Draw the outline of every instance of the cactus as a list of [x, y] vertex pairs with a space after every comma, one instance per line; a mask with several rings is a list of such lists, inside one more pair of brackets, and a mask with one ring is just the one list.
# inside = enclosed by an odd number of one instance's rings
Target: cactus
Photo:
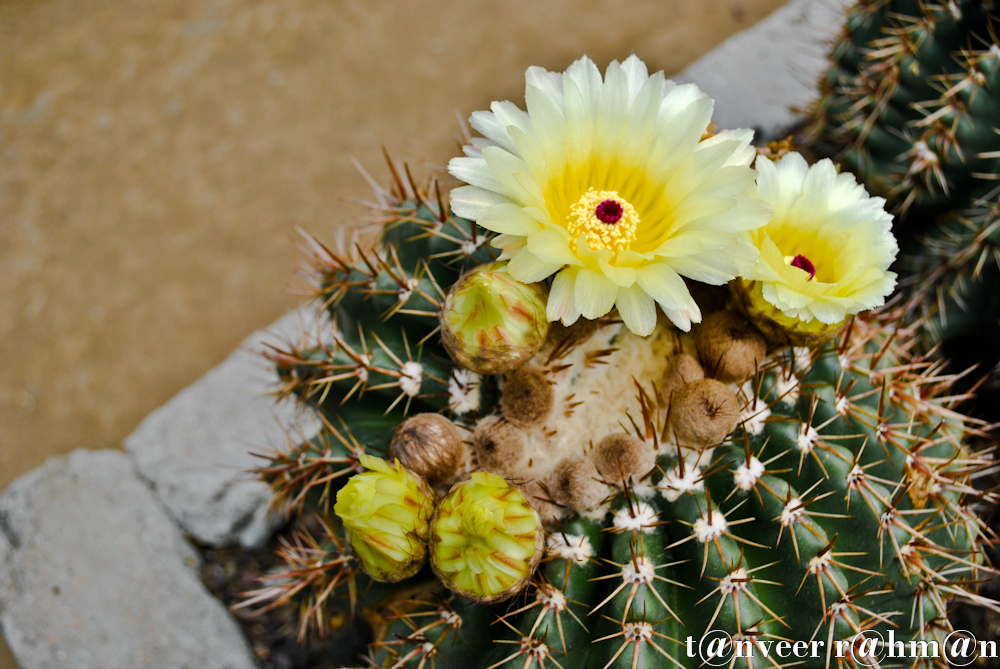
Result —
[[[757, 245], [770, 244], [777, 268], [757, 267], [751, 280], [773, 287], [749, 294], [741, 279], [697, 304], [675, 302], [650, 278], [669, 269], [670, 255], [645, 275], [652, 296], [630, 292], [629, 274], [605, 261], [629, 256], [609, 242], [600, 250], [611, 293], [596, 271], [572, 264], [591, 260], [588, 237], [621, 220], [639, 226], [606, 187], [585, 191], [577, 220], [596, 212], [574, 241], [579, 256], [562, 249], [562, 232], [533, 239], [535, 223], [483, 216], [484, 224], [528, 233], [503, 232], [495, 242], [521, 271], [552, 278], [547, 330], [524, 327], [524, 316], [545, 309], [512, 309], [470, 319], [454, 311], [489, 303], [488, 292], [545, 295], [545, 289], [488, 280], [463, 293], [467, 278], [499, 271], [472, 222], [452, 215], [412, 185], [397, 178], [397, 197], [379, 202], [384, 219], [374, 251], [356, 249], [352, 260], [311, 239], [317, 294], [332, 321], [313, 341], [268, 352], [282, 379], [279, 395], [293, 395], [320, 415], [322, 429], [257, 470], [275, 488], [277, 502], [323, 530], [285, 543], [290, 568], [247, 599], [258, 606], [298, 605], [304, 633], [324, 633], [334, 612], [348, 610], [371, 627], [366, 663], [379, 668], [611, 667], [822, 666], [870, 664], [875, 638], [942, 644], [952, 630], [947, 609], [956, 597], [1000, 610], [1000, 605], [977, 593], [977, 583], [990, 571], [981, 548], [988, 539], [977, 506], [995, 498], [974, 486], [991, 462], [965, 445], [984, 425], [955, 412], [954, 377], [913, 352], [918, 336], [894, 311], [865, 312], [890, 290], [894, 276], [884, 270], [896, 250], [885, 220], [874, 233], [858, 215], [882, 211], [854, 182], [825, 163], [813, 172], [796, 158], [786, 160], [816, 218], [814, 230], [792, 235], [787, 224], [732, 232], [741, 265], [747, 273]], [[715, 153], [750, 219], [778, 206], [743, 182], [749, 160], [733, 135], [707, 136], [693, 123], [691, 144]], [[771, 304], [789, 319], [822, 319], [822, 335], [796, 340], [770, 315], [766, 334], [750, 319], [771, 291], [793, 301]], [[533, 334], [512, 363], [472, 371], [498, 332]], [[820, 271], [840, 275], [843, 258], [833, 244], [885, 247], [852, 257], [848, 285], [813, 277]], [[656, 111], [657, 95], [699, 100], [697, 90], [675, 92], [653, 76], [641, 108]], [[379, 531], [407, 549], [390, 563], [367, 555]], [[390, 476], [375, 520], [365, 514], [368, 485]], [[618, 84], [615, 94], [638, 88], [645, 70], [630, 59]], [[462, 203], [493, 202], [507, 214], [515, 210], [482, 188], [463, 191]], [[432, 494], [434, 511], [426, 534], [413, 509]], [[717, 273], [689, 258], [676, 266], [719, 283]], [[823, 268], [786, 251], [790, 243], [802, 243]], [[459, 166], [487, 187], [495, 183], [467, 161]], [[439, 329], [457, 325], [462, 334], [447, 348]], [[555, 78], [529, 71], [548, 96]], [[395, 583], [422, 559], [425, 541], [430, 565]], [[368, 457], [388, 453], [397, 463], [393, 468]], [[538, 262], [522, 251], [533, 248], [554, 261]], [[711, 168], [704, 186], [692, 193], [712, 196]], [[409, 510], [391, 508], [403, 497], [414, 498]], [[473, 141], [470, 158], [492, 146]], [[477, 122], [500, 136], [482, 115]]]
[[911, 212], [915, 218], [955, 210], [987, 192], [1000, 164], [1000, 136], [995, 131], [1000, 112], [1000, 24], [994, 3], [988, 0], [861, 0], [849, 10], [842, 33], [833, 48], [830, 66], [820, 84], [820, 98], [814, 106], [808, 132], [816, 151], [840, 161], [845, 169], [855, 172], [873, 194], [885, 197], [896, 212]]
[[[988, 371], [1000, 361], [1000, 305], [997, 301], [997, 221], [1000, 216], [1000, 53], [1000, 15], [994, 2], [983, 0], [864, 0], [849, 8], [842, 33], [832, 49], [831, 65], [820, 83], [820, 96], [810, 111], [809, 124], [800, 140], [816, 154], [833, 158], [855, 174], [871, 193], [885, 197], [899, 216], [896, 227], [901, 249], [898, 267], [908, 319], [924, 319], [923, 346], [926, 351], [938, 345], [945, 356], [955, 361], [954, 370], [978, 365]], [[993, 420], [999, 419], [992, 394], [972, 410]]]
[[[520, 488], [546, 524], [547, 551], [528, 588], [506, 603], [483, 603], [453, 594], [426, 573], [399, 584], [397, 593], [337, 583], [327, 600], [365, 595], [375, 638], [368, 660], [381, 667], [524, 666], [702, 666], [700, 657], [690, 658], [688, 641], [715, 629], [754, 642], [756, 654], [782, 640], [823, 642], [806, 667], [837, 663], [838, 642], [854, 639], [859, 632], [893, 634], [896, 640], [942, 641], [948, 633], [947, 604], [955, 595], [976, 600], [974, 582], [988, 571], [978, 550], [985, 530], [973, 507], [981, 496], [971, 481], [988, 464], [961, 445], [971, 426], [952, 411], [948, 377], [907, 353], [912, 331], [892, 329], [890, 317], [857, 319], [836, 340], [816, 348], [780, 348], [758, 362], [763, 337], [745, 322], [722, 327], [740, 315], [717, 311], [692, 334], [681, 334], [661, 321], [652, 337], [638, 337], [613, 320], [554, 326], [543, 349], [500, 386], [499, 415], [458, 422], [469, 429], [472, 458]], [[297, 594], [312, 603], [329, 578]], [[730, 348], [752, 351], [747, 355], [718, 355]], [[331, 544], [342, 559], [346, 553], [342, 539]], [[352, 458], [349, 446], [340, 441], [339, 456]], [[353, 561], [351, 578], [367, 578]], [[549, 408], [543, 415], [531, 414], [539, 403]], [[323, 484], [343, 486], [345, 475]], [[505, 457], [488, 460], [499, 449]]]
[[[896, 640], [942, 641], [949, 632], [946, 603], [955, 595], [976, 599], [972, 582], [988, 571], [978, 550], [984, 530], [971, 505], [980, 497], [970, 481], [986, 464], [960, 445], [968, 427], [948, 408], [953, 399], [934, 399], [949, 382], [888, 339], [908, 339], [909, 332], [891, 330], [883, 320], [858, 320], [838, 340], [817, 349], [778, 349], [743, 384], [695, 378], [663, 398], [675, 378], [669, 362], [701, 348], [688, 338], [633, 342], [618, 324], [604, 325], [585, 342], [573, 334], [551, 342], [534, 361], [552, 383], [556, 406], [543, 424], [521, 431], [524, 452], [502, 472], [511, 480], [525, 482], [548, 525], [548, 553], [530, 589], [512, 604], [485, 606], [442, 595], [396, 600], [388, 606], [395, 620], [377, 643], [370, 660], [383, 667], [454, 666], [557, 666], [567, 667], [704, 666], [687, 644], [712, 631], [754, 641], [756, 657], [779, 640], [819, 642], [804, 666], [836, 665], [838, 644], [864, 633], [893, 633]], [[723, 416], [718, 438], [706, 433], [683, 445], [675, 435], [708, 419], [698, 411]], [[602, 487], [595, 495], [581, 495], [582, 480], [566, 486], [566, 470], [589, 460], [591, 482]], [[557, 426], [574, 437], [548, 444], [561, 450], [546, 461], [541, 435]], [[594, 426], [593, 413], [605, 417], [588, 441], [573, 423]], [[609, 382], [601, 365], [588, 364], [597, 352], [616, 374]], [[606, 394], [589, 401], [576, 399], [604, 385]], [[684, 388], [698, 399], [684, 407]], [[636, 348], [649, 351], [635, 367]], [[701, 358], [702, 369], [717, 361]]]

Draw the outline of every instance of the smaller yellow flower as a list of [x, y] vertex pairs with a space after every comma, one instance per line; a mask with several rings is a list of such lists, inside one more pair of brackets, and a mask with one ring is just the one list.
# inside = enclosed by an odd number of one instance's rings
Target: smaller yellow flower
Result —
[[776, 163], [760, 157], [757, 161], [759, 198], [773, 207], [773, 217], [767, 225], [751, 233], [761, 254], [756, 266], [742, 274], [743, 306], [756, 321], [771, 320], [795, 340], [795, 335], [823, 337], [836, 331], [848, 316], [882, 305], [895, 286], [896, 274], [887, 270], [897, 256], [898, 246], [891, 232], [892, 218], [884, 209], [884, 199], [870, 196], [851, 173], [839, 173], [831, 161], [824, 159], [810, 167], [799, 153], [789, 153]]

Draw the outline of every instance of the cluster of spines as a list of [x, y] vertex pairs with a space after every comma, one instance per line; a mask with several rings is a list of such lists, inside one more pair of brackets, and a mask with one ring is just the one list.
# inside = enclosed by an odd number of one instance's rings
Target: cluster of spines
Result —
[[[1000, 332], [995, 321], [1000, 309], [994, 289], [1000, 279], [1000, 187], [996, 187], [983, 198], [977, 199], [969, 206], [939, 217], [936, 225], [916, 235], [903, 249], [900, 266], [900, 292], [905, 298], [905, 306], [912, 318], [923, 318], [930, 342], [964, 339], [967, 346], [973, 346], [977, 355], [969, 364], [982, 360], [988, 363], [1000, 359], [1000, 347], [994, 343]], [[946, 350], [945, 355], [954, 355], [956, 351]]]
[[418, 189], [407, 166], [401, 168], [386, 156], [394, 179], [392, 191], [383, 190], [362, 170], [375, 192], [371, 222], [380, 235], [370, 250], [365, 250], [359, 233], [348, 244], [341, 236], [336, 252], [304, 232], [313, 297], [322, 312], [314, 333], [303, 343], [269, 347], [263, 355], [276, 366], [281, 383], [276, 395], [293, 398], [315, 410], [321, 424], [315, 437], [299, 439], [290, 434], [286, 448], [263, 456], [268, 461], [253, 472], [273, 488], [275, 511], [300, 516], [309, 509], [318, 512], [323, 527], [320, 541], [301, 528], [302, 520], [279, 551], [289, 570], [265, 580], [271, 584], [251, 593], [239, 607], [256, 606], [264, 611], [291, 602], [300, 605], [301, 637], [310, 631], [324, 634], [333, 601], [357, 599], [356, 580], [372, 583], [351, 558], [341, 527], [331, 513], [335, 495], [350, 476], [361, 471], [360, 454], [387, 455], [390, 435], [408, 413], [453, 411], [454, 415], [478, 412], [478, 402], [468, 402], [466, 395], [478, 396], [477, 379], [454, 365], [436, 337], [442, 300], [449, 286], [467, 269], [494, 259], [489, 240], [471, 221], [448, 215], [445, 196], [435, 180], [428, 189]]
[[996, 180], [1000, 161], [1000, 137], [995, 126], [1000, 113], [1000, 20], [992, 3], [975, 0], [867, 0], [857, 3], [848, 14], [842, 34], [831, 53], [832, 65], [820, 83], [821, 95], [813, 109], [807, 138], [817, 152], [834, 158], [856, 174], [872, 193], [885, 197], [896, 212], [918, 215], [966, 206], [972, 192], [985, 192], [983, 180]]
[[363, 470], [359, 456], [366, 451], [345, 424], [335, 425], [325, 416], [320, 415], [321, 429], [311, 438], [303, 438], [298, 434], [287, 434], [285, 449], [257, 456], [267, 460], [267, 464], [253, 469], [252, 473], [269, 485], [273, 492], [272, 507], [277, 510], [299, 514], [308, 508], [329, 516], [337, 489], [350, 476]]
[[366, 251], [357, 237], [346, 243], [342, 237], [336, 251], [304, 233], [313, 295], [325, 315], [304, 343], [270, 347], [263, 355], [276, 366], [281, 384], [276, 393], [280, 397], [293, 397], [316, 410], [324, 424], [318, 436], [273, 456], [270, 464], [257, 472], [274, 485], [280, 500], [299, 502], [303, 489], [324, 486], [324, 499], [329, 500], [331, 473], [342, 479], [357, 469], [335, 466], [365, 450], [384, 455], [388, 448], [387, 437], [408, 413], [445, 411], [454, 406], [457, 413], [469, 411], [467, 404], [460, 407], [462, 390], [478, 381], [453, 364], [435, 336], [441, 303], [449, 286], [464, 270], [493, 258], [488, 238], [472, 222], [446, 214], [444, 198], [436, 181], [431, 181], [431, 197], [415, 185], [407, 166], [401, 170], [388, 158], [395, 185], [390, 192], [379, 187], [365, 174], [375, 190], [376, 202], [369, 203], [377, 214], [369, 220], [381, 233], [373, 249]]
[[[745, 424], [699, 468], [684, 473], [684, 459], [663, 452], [656, 473], [621, 490], [605, 519], [575, 517], [549, 538], [549, 556], [528, 592], [509, 606], [471, 607], [462, 603], [433, 602], [402, 609], [369, 659], [378, 667], [451, 666], [458, 663], [493, 669], [500, 666], [619, 667], [699, 666], [703, 660], [688, 658], [686, 640], [716, 628], [756, 645], [758, 656], [763, 642], [820, 640], [825, 653], [816, 666], [834, 666], [846, 660], [835, 656], [836, 643], [870, 630], [894, 630], [897, 638], [942, 641], [949, 631], [948, 602], [959, 596], [997, 609], [997, 604], [975, 594], [977, 581], [991, 570], [980, 560], [979, 547], [987, 531], [972, 506], [994, 497], [971, 484], [991, 466], [986, 455], [971, 455], [959, 444], [970, 429], [952, 410], [962, 398], [945, 393], [953, 378], [941, 375], [939, 365], [908, 359], [892, 340], [911, 340], [907, 333], [886, 336], [884, 324], [857, 322], [838, 347], [810, 355], [803, 350], [776, 357], [749, 384]], [[470, 649], [468, 636], [485, 626], [496, 645]], [[432, 621], [412, 634], [414, 617]], [[644, 411], [645, 433], [652, 421]]]
[[388, 160], [396, 182], [393, 191], [376, 190], [377, 216], [372, 220], [381, 232], [374, 249], [365, 250], [357, 238], [335, 251], [306, 234], [314, 296], [329, 316], [310, 343], [273, 348], [265, 354], [276, 366], [283, 384], [278, 394], [295, 396], [330, 416], [342, 415], [354, 426], [354, 410], [398, 415], [416, 411], [440, 411], [448, 408], [451, 399], [450, 388], [456, 368], [436, 339], [439, 314], [446, 291], [464, 270], [493, 259], [488, 236], [481, 233], [472, 222], [448, 215], [437, 181], [431, 182], [431, 197], [415, 185], [407, 167], [404, 179], [393, 161]]
[[367, 581], [345, 541], [334, 528], [319, 515], [310, 519], [312, 527], [301, 526], [291, 534], [280, 539], [277, 555], [287, 565], [285, 570], [261, 577], [262, 587], [242, 594], [246, 598], [235, 606], [233, 610], [253, 609], [253, 616], [287, 605], [298, 605], [298, 639], [303, 642], [311, 632], [322, 636], [328, 633], [335, 593], [341, 596], [341, 603], [346, 602], [352, 616], [358, 601], [358, 580]]

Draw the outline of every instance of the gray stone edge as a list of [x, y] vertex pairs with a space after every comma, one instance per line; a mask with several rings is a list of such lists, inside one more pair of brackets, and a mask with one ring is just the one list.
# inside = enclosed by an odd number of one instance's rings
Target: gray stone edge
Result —
[[792, 0], [749, 29], [735, 35], [673, 77], [677, 82], [694, 82], [716, 101], [713, 121], [722, 128], [748, 127], [756, 130], [758, 143], [779, 138], [801, 119], [792, 108], [805, 108], [816, 97], [815, 85], [828, 63], [826, 55], [840, 25], [846, 8], [854, 0]]

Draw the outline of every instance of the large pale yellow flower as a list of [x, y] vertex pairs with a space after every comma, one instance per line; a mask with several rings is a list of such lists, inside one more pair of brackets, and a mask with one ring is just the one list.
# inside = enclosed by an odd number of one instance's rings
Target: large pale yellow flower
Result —
[[681, 277], [718, 285], [724, 284], [755, 263], [757, 252], [748, 233], [768, 221], [769, 207], [755, 196], [751, 130], [724, 131], [704, 139], [714, 102], [692, 84], [678, 85], [665, 79], [662, 72], [649, 76], [643, 62], [633, 55], [623, 63], [612, 62], [603, 78], [593, 62], [583, 57], [561, 74], [532, 66], [526, 73], [526, 113], [510, 102], [494, 102], [490, 112], [475, 112], [469, 121], [485, 138], [477, 138], [465, 149], [467, 156], [451, 160], [449, 172], [469, 184], [451, 191], [453, 211], [500, 235], [494, 240], [515, 279], [530, 284], [555, 274], [547, 306], [547, 318], [569, 324], [581, 317], [596, 319], [615, 307], [630, 331], [648, 335], [656, 325], [656, 302], [676, 325], [686, 331], [702, 317]]
[[895, 286], [896, 275], [888, 270], [899, 250], [891, 231], [892, 217], [884, 209], [885, 199], [870, 196], [851, 173], [839, 173], [831, 161], [824, 159], [811, 166], [798, 153], [789, 153], [776, 164], [762, 157], [757, 161], [759, 197], [773, 208], [773, 218], [766, 226], [754, 232], [754, 239], [761, 253], [757, 265], [743, 274], [750, 309], [775, 321], [789, 332], [820, 335], [833, 331], [850, 315], [882, 305]]

